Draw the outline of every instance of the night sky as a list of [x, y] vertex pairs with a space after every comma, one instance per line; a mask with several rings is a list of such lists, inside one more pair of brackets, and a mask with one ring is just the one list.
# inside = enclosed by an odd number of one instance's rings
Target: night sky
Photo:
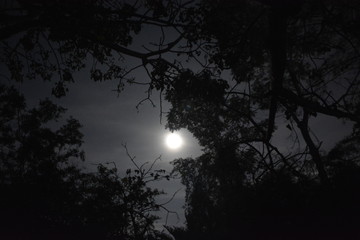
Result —
[[[102, 82], [95, 82], [90, 79], [90, 68], [93, 64], [91, 56], [87, 61], [85, 69], [73, 74], [74, 83], [69, 84], [69, 92], [63, 98], [55, 98], [51, 93], [55, 83], [32, 80], [19, 83], [2, 78], [1, 80], [10, 85], [15, 85], [18, 90], [26, 96], [28, 106], [36, 106], [40, 99], [49, 98], [55, 103], [67, 109], [66, 113], [62, 119], [71, 116], [80, 121], [83, 126], [81, 130], [84, 135], [84, 143], [82, 147], [85, 152], [86, 159], [83, 168], [95, 172], [97, 164], [102, 163], [114, 162], [122, 174], [129, 168], [135, 168], [127, 155], [123, 145], [126, 145], [131, 156], [135, 156], [135, 160], [138, 165], [147, 162], [152, 163], [155, 159], [160, 158], [155, 165], [155, 169], [164, 169], [170, 173], [172, 169], [171, 161], [177, 158], [198, 157], [201, 153], [201, 148], [191, 133], [184, 129], [177, 132], [183, 138], [183, 144], [179, 149], [173, 150], [166, 146], [165, 140], [170, 131], [165, 129], [166, 121], [166, 113], [170, 106], [162, 97], [160, 102], [160, 93], [155, 90], [151, 92], [151, 100], [142, 101], [148, 97], [148, 85], [142, 85], [149, 82], [149, 78], [142, 67], [132, 72], [128, 75], [140, 84], [125, 84], [124, 90], [119, 93], [116, 91], [118, 84], [118, 79]], [[168, 225], [183, 225], [185, 220], [183, 208], [184, 204], [185, 190], [179, 179], [173, 179], [169, 181], [163, 180], [149, 185], [162, 190], [167, 194], [159, 197], [159, 202], [168, 202], [176, 191], [175, 197], [166, 205], [169, 210], [178, 213], [168, 215]], [[161, 34], [159, 29], [145, 26], [139, 34], [135, 36], [130, 48], [142, 52], [154, 48], [153, 43], [159, 41]], [[119, 60], [118, 64], [129, 69], [139, 64], [139, 59], [122, 56], [126, 58]], [[166, 40], [171, 41], [178, 36], [167, 28]], [[166, 211], [159, 213], [162, 217], [157, 224], [161, 227], [165, 222]], [[187, 67], [198, 68], [197, 64], [190, 62]], [[105, 68], [99, 64], [98, 68]], [[15, 36], [14, 43], [18, 40]], [[3, 65], [0, 69], [5, 69]]]
[[[160, 158], [156, 163], [155, 169], [163, 169], [170, 173], [172, 169], [171, 161], [177, 158], [198, 157], [201, 153], [201, 148], [195, 138], [185, 128], [177, 132], [182, 138], [183, 144], [179, 149], [173, 150], [166, 146], [165, 140], [170, 131], [165, 128], [167, 111], [171, 105], [162, 98], [160, 103], [159, 91], [154, 90], [151, 94], [151, 101], [143, 101], [148, 95], [148, 85], [142, 85], [150, 80], [143, 68], [131, 72], [129, 76], [142, 84], [125, 84], [124, 90], [119, 93], [116, 91], [118, 84], [118, 79], [102, 82], [95, 82], [90, 79], [90, 69], [94, 61], [90, 56], [86, 63], [86, 67], [79, 72], [73, 72], [74, 83], [68, 84], [69, 92], [63, 98], [56, 98], [51, 94], [57, 75], [52, 82], [46, 82], [39, 80], [26, 80], [20, 83], [8, 79], [9, 74], [3, 62], [0, 67], [2, 75], [0, 79], [1, 83], [15, 86], [26, 98], [27, 107], [34, 107], [38, 105], [40, 99], [48, 98], [55, 103], [67, 109], [61, 120], [71, 116], [80, 121], [82, 125], [81, 131], [84, 135], [82, 148], [85, 152], [86, 159], [82, 167], [86, 171], [95, 171], [98, 163], [115, 163], [120, 173], [124, 173], [129, 168], [135, 168], [127, 155], [123, 145], [126, 145], [129, 152], [139, 166], [147, 161], [150, 165], [155, 159]], [[159, 196], [159, 203], [168, 202], [176, 192], [175, 196], [166, 206], [169, 210], [178, 214], [169, 214], [167, 224], [183, 226], [185, 221], [183, 206], [184, 206], [185, 189], [178, 178], [150, 183], [150, 186], [164, 191], [166, 195]], [[142, 52], [153, 48], [152, 43], [158, 41], [161, 36], [159, 29], [152, 27], [145, 27], [133, 40], [130, 48]], [[130, 69], [140, 63], [138, 59], [126, 57], [117, 63]], [[165, 224], [166, 211], [158, 213], [162, 218], [156, 224], [160, 227]], [[166, 35], [168, 42], [178, 36], [169, 30]], [[9, 42], [15, 44], [18, 40], [17, 35]], [[195, 64], [188, 63], [190, 67], [199, 67]], [[105, 68], [99, 64], [98, 68]]]
[[[172, 168], [171, 161], [177, 158], [196, 157], [201, 154], [201, 149], [196, 140], [187, 130], [183, 129], [178, 132], [183, 139], [183, 145], [178, 149], [174, 150], [167, 147], [165, 143], [165, 137], [171, 132], [165, 128], [166, 120], [166, 111], [169, 107], [168, 103], [162, 100], [163, 114], [160, 118], [160, 102], [158, 93], [154, 92], [152, 98], [155, 108], [148, 100], [137, 106], [147, 95], [147, 86], [136, 85], [126, 86], [123, 92], [119, 94], [112, 90], [116, 89], [117, 81], [99, 82], [92, 81], [87, 77], [88, 72], [85, 70], [75, 75], [75, 83], [71, 84], [67, 96], [59, 99], [51, 96], [52, 83], [37, 81], [26, 81], [14, 85], [25, 95], [29, 106], [38, 104], [39, 99], [49, 98], [56, 103], [68, 110], [62, 119], [71, 116], [79, 120], [82, 125], [81, 131], [84, 135], [84, 143], [82, 147], [85, 151], [86, 157], [83, 168], [94, 172], [98, 163], [114, 162], [122, 174], [126, 169], [134, 167], [127, 155], [123, 146], [125, 143], [130, 154], [135, 157], [135, 161], [140, 165], [146, 162], [152, 163], [156, 159], [161, 156], [155, 165], [155, 169], [164, 169], [170, 172]], [[178, 191], [174, 198], [167, 206], [169, 210], [178, 212], [179, 220], [175, 214], [169, 214], [168, 225], [183, 225], [185, 220], [182, 206], [184, 205], [184, 187], [180, 183], [180, 179], [173, 179], [169, 181], [163, 180], [150, 185], [164, 190], [167, 194], [159, 197], [159, 202], [167, 202], [177, 190]], [[159, 227], [165, 223], [166, 212], [159, 213], [164, 218], [158, 221]]]
[[[172, 168], [171, 161], [177, 158], [196, 157], [201, 155], [201, 148], [195, 138], [185, 128], [179, 131], [184, 143], [180, 149], [174, 150], [169, 149], [165, 143], [165, 136], [171, 132], [165, 128], [166, 120], [166, 112], [170, 105], [164, 99], [162, 105], [163, 109], [162, 119], [160, 115], [160, 101], [158, 92], [152, 92], [152, 98], [155, 108], [148, 100], [137, 106], [147, 95], [147, 86], [135, 85], [126, 85], [124, 91], [119, 94], [115, 91], [117, 84], [116, 80], [105, 82], [95, 82], [90, 80], [87, 71], [83, 70], [75, 75], [75, 83], [69, 85], [69, 93], [64, 97], [59, 99], [51, 96], [52, 83], [37, 81], [26, 81], [15, 85], [27, 98], [29, 106], [37, 104], [39, 99], [50, 98], [61, 106], [68, 108], [64, 117], [72, 116], [80, 121], [83, 126], [81, 130], [84, 135], [84, 142], [83, 147], [86, 157], [83, 168], [94, 172], [97, 163], [115, 162], [122, 174], [129, 168], [134, 168], [122, 144], [126, 144], [131, 155], [136, 157], [135, 161], [140, 165], [146, 162], [150, 163], [161, 155], [161, 160], [157, 161], [156, 168], [166, 170], [170, 172]], [[311, 122], [317, 132], [313, 133], [320, 139], [323, 140], [322, 149], [330, 149], [336, 142], [351, 131], [351, 125], [331, 117], [324, 117], [320, 115]], [[160, 197], [158, 202], [167, 202], [177, 190], [178, 192], [174, 198], [167, 206], [169, 210], [178, 212], [179, 220], [175, 214], [169, 214], [167, 225], [183, 225], [185, 220], [183, 208], [185, 193], [179, 179], [173, 179], [169, 181], [163, 180], [151, 185], [164, 190], [167, 194]], [[272, 142], [279, 143], [279, 150], [288, 150], [294, 148], [286, 124], [280, 124], [274, 135]], [[163, 218], [157, 222], [158, 226], [164, 225], [166, 213], [164, 211], [159, 214]], [[145, 79], [141, 72], [134, 72], [135, 79]]]
[[[123, 145], [126, 145], [130, 154], [136, 157], [135, 161], [140, 165], [146, 162], [150, 164], [157, 158], [161, 157], [155, 166], [156, 169], [164, 169], [170, 173], [172, 169], [171, 161], [178, 158], [197, 157], [202, 154], [201, 147], [191, 133], [184, 129], [179, 131], [184, 143], [178, 150], [170, 150], [165, 143], [165, 137], [171, 132], [165, 128], [166, 122], [166, 112], [170, 107], [169, 103], [159, 97], [160, 93], [154, 90], [151, 94], [151, 101], [141, 101], [148, 96], [148, 85], [126, 84], [124, 89], [121, 93], [116, 92], [118, 80], [114, 80], [102, 82], [95, 82], [90, 79], [88, 67], [74, 74], [75, 83], [69, 84], [69, 91], [65, 97], [59, 98], [50, 95], [54, 82], [28, 81], [17, 83], [0, 78], [1, 82], [13, 85], [26, 97], [28, 106], [35, 106], [39, 100], [48, 97], [54, 102], [67, 109], [63, 121], [69, 116], [79, 120], [83, 127], [81, 131], [84, 135], [84, 143], [82, 147], [86, 155], [86, 159], [82, 167], [88, 171], [95, 171], [97, 164], [114, 162], [122, 174], [129, 168], [134, 168]], [[321, 140], [321, 151], [327, 151], [334, 147], [335, 143], [351, 132], [352, 124], [344, 122], [333, 117], [324, 116], [320, 114], [315, 118], [311, 118], [309, 126], [317, 132], [311, 132], [313, 137]], [[177, 192], [174, 198], [166, 207], [170, 210], [178, 213], [178, 217], [174, 214], [169, 215], [167, 225], [183, 226], [185, 222], [184, 211], [183, 207], [185, 203], [185, 187], [180, 183], [180, 179], [173, 179], [169, 181], [163, 180], [150, 185], [164, 190], [167, 194], [158, 198], [159, 203], [166, 202]], [[297, 149], [292, 139], [296, 136], [290, 134], [283, 116], [278, 115], [275, 121], [278, 128], [275, 132], [271, 141], [278, 147], [281, 152], [294, 153]], [[144, 53], [143, 44], [159, 39], [161, 34], [150, 28], [143, 30], [141, 34], [137, 35], [131, 48]], [[133, 71], [130, 75], [137, 81], [143, 83], [150, 81], [143, 69]], [[137, 64], [136, 59], [126, 58], [118, 65], [123, 65], [128, 69]], [[157, 227], [164, 225], [166, 212], [162, 211], [159, 216], [163, 217], [156, 223]], [[198, 66], [190, 62], [187, 66], [197, 72]], [[169, 31], [166, 41], [171, 42], [175, 36]], [[230, 83], [231, 76], [224, 76]], [[304, 146], [302, 138], [300, 136], [300, 145]], [[5, 69], [2, 65], [0, 69]]]

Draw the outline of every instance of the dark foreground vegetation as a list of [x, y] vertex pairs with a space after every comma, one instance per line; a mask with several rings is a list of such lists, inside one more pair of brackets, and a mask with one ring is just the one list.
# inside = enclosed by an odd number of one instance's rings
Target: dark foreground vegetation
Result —
[[[2, 72], [1, 78], [7, 85], [1, 85], [0, 146], [1, 227], [5, 229], [1, 234], [10, 239], [68, 239], [171, 239], [170, 235], [158, 232], [153, 228], [154, 218], [150, 213], [160, 208], [153, 198], [162, 193], [146, 186], [147, 181], [167, 177], [161, 173], [138, 168], [120, 177], [117, 167], [100, 165], [96, 173], [83, 173], [76, 165], [76, 161], [82, 160], [80, 124], [72, 118], [63, 124], [50, 124], [60, 117], [64, 110], [47, 100], [34, 109], [26, 108], [25, 99], [8, 85], [21, 81], [38, 80], [52, 81], [54, 85], [52, 93], [54, 97], [65, 97], [75, 79], [72, 73], [88, 70], [93, 81], [117, 80], [119, 93], [128, 84], [148, 85], [148, 93], [143, 101], [152, 101], [155, 95], [171, 103], [171, 109], [167, 113], [167, 127], [171, 130], [186, 128], [198, 139], [204, 151], [200, 157], [174, 160], [173, 176], [180, 176], [186, 188], [186, 228], [165, 227], [177, 239], [359, 239], [360, 195], [360, 68], [360, 1], [303, 0], [179, 1], [146, 0], [142, 1], [19, 1], [1, 3], [0, 31]], [[342, 134], [339, 139], [317, 138], [316, 134], [335, 118], [353, 128], [351, 132]], [[148, 75], [148, 79], [134, 79], [131, 74], [139, 70]], [[340, 129], [324, 129], [329, 132]]]
[[1, 141], [0, 189], [1, 193], [0, 206], [1, 215], [0, 220], [1, 229], [0, 234], [0, 239], [152, 239], [162, 234], [153, 228], [153, 223], [159, 218], [153, 214], [164, 206], [155, 203], [155, 198], [163, 193], [156, 189], [152, 189], [147, 186], [149, 182], [161, 180], [168, 177], [163, 170], [158, 170], [146, 165], [139, 167], [135, 164], [134, 169], [117, 169], [116, 163], [99, 164], [96, 172], [83, 171], [80, 164], [84, 159], [84, 153], [81, 149], [83, 135], [79, 132], [81, 126], [77, 120], [70, 118], [61, 126], [60, 122], [65, 110], [47, 100], [41, 101], [38, 107], [28, 109], [23, 98], [13, 87], [0, 86], [0, 119], [1, 127], [0, 131]]

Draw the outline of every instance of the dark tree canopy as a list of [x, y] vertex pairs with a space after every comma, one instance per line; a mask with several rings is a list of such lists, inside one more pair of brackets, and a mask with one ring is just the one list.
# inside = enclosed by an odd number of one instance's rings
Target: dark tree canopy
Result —
[[[350, 236], [356, 233], [358, 209], [354, 203], [358, 201], [359, 150], [358, 146], [359, 132], [359, 39], [358, 30], [360, 7], [357, 2], [315, 1], [301, 1], [289, 3], [278, 1], [230, 1], [225, 4], [220, 1], [205, 1], [197, 13], [201, 20], [194, 34], [200, 38], [215, 42], [206, 46], [209, 66], [194, 78], [181, 73], [165, 96], [173, 104], [167, 119], [170, 129], [188, 128], [205, 148], [205, 154], [197, 159], [179, 159], [175, 161], [175, 172], [179, 172], [187, 189], [187, 222], [189, 231], [194, 235], [206, 239], [232, 236], [250, 238], [283, 237], [287, 239], [303, 239], [312, 234], [338, 239], [346, 233]], [[334, 117], [353, 124], [353, 132], [342, 140], [331, 150], [323, 148], [313, 131], [311, 121], [317, 117]], [[273, 140], [273, 134], [284, 124], [293, 140], [284, 142]], [[231, 81], [216, 73], [208, 76], [203, 88], [197, 88], [195, 82], [202, 84], [205, 71], [231, 71]], [[276, 226], [286, 226], [278, 230]]]
[[[117, 80], [119, 92], [125, 83], [148, 84], [148, 100], [154, 90], [172, 104], [167, 116], [167, 127], [171, 130], [186, 128], [198, 139], [204, 151], [203, 155], [195, 159], [177, 159], [174, 164], [187, 189], [186, 210], [188, 232], [199, 237], [219, 237], [236, 232], [240, 239], [240, 226], [243, 235], [260, 229], [288, 238], [302, 227], [306, 229], [300, 239], [309, 237], [310, 232], [331, 234], [335, 231], [352, 233], [360, 210], [357, 206], [359, 181], [360, 71], [360, 5], [358, 1], [304, 0], [295, 1], [261, 0], [222, 1], [218, 0], [196, 1], [127, 1], [22, 1], [2, 6], [0, 28], [2, 62], [6, 63], [8, 76], [11, 81], [40, 78], [55, 82], [53, 93], [57, 96], [65, 96], [68, 83], [74, 81], [72, 73], [87, 68], [94, 81]], [[321, 139], [317, 139], [313, 123], [316, 118], [326, 120], [336, 118], [351, 125], [354, 131], [342, 139], [331, 149], [324, 149]], [[134, 79], [130, 73], [141, 68], [148, 74], [148, 80]], [[281, 235], [274, 227], [279, 225], [288, 231]], [[277, 139], [285, 130], [289, 138], [281, 141]], [[125, 67], [129, 59], [136, 60], [134, 66]], [[154, 33], [148, 43], [143, 36], [150, 36], [149, 32]], [[180, 236], [181, 230], [171, 229]]]

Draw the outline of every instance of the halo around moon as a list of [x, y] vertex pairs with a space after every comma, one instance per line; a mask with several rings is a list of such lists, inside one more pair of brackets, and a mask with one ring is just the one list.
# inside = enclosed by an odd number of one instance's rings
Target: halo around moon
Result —
[[180, 148], [183, 144], [183, 140], [181, 136], [179, 134], [175, 133], [170, 133], [168, 134], [167, 134], [165, 139], [165, 143], [168, 148], [172, 150], [176, 150]]

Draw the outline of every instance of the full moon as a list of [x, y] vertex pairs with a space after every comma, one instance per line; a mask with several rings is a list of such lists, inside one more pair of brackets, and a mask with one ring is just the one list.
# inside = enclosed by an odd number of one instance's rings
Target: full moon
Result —
[[168, 148], [172, 149], [173, 150], [179, 149], [182, 146], [183, 142], [183, 141], [180, 135], [176, 133], [169, 133], [166, 137], [165, 142]]

